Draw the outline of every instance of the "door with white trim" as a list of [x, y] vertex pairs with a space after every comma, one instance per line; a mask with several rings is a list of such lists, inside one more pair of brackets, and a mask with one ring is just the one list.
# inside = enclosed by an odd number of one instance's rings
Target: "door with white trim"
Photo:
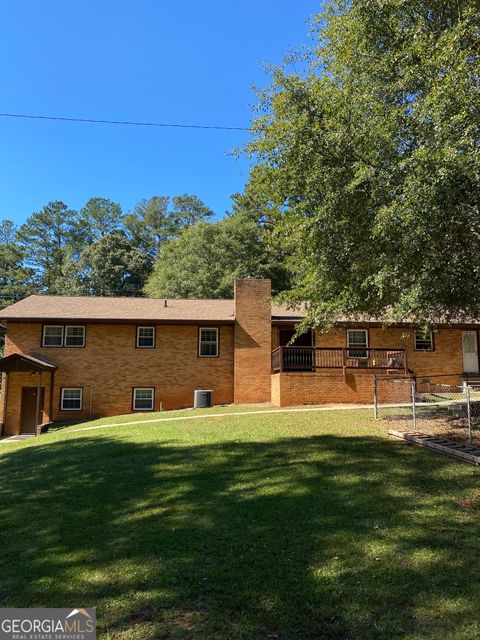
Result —
[[462, 334], [463, 364], [465, 373], [478, 373], [479, 371], [478, 351], [477, 338], [477, 331], [463, 331]]

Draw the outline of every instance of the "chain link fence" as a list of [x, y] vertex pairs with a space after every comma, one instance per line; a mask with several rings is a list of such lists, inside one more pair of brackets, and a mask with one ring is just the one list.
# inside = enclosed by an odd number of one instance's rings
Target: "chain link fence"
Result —
[[374, 412], [375, 418], [385, 421], [389, 429], [400, 431], [413, 431], [446, 438], [467, 444], [480, 444], [480, 388], [467, 385], [440, 383], [428, 378], [396, 378], [376, 377], [374, 383]]

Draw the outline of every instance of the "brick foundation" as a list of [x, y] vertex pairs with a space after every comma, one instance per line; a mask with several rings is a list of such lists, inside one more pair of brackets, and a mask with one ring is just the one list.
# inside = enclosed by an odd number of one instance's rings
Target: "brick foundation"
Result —
[[[307, 404], [373, 404], [374, 384], [374, 375], [367, 373], [348, 372], [345, 377], [342, 372], [335, 370], [318, 372], [290, 372], [271, 374], [272, 402], [275, 406], [291, 406]], [[406, 401], [408, 400], [409, 386], [401, 384], [393, 388], [391, 384], [387, 387], [393, 391], [383, 390], [384, 402], [389, 401], [386, 394], [392, 393], [392, 402], [398, 402], [403, 400], [396, 394], [403, 394], [407, 391]]]

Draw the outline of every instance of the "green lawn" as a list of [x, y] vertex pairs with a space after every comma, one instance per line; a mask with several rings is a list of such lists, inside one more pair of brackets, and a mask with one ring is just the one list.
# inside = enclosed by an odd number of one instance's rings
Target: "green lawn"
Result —
[[100, 638], [221, 640], [426, 639], [472, 640], [480, 637], [480, 493], [479, 470], [387, 437], [384, 423], [372, 421], [370, 410], [232, 416], [81, 431], [77, 425], [23, 443], [0, 443], [0, 606], [96, 606]]
[[[182, 417], [190, 418], [205, 415], [232, 413], [272, 412], [277, 414], [280, 410], [288, 412], [312, 410], [323, 410], [323, 407], [317, 405], [290, 407], [284, 409], [274, 406], [265, 404], [237, 405], [229, 404], [206, 408], [192, 410], [191, 408], [171, 411], [154, 412], [129, 414], [98, 419], [90, 422], [79, 425], [75, 428], [89, 428], [93, 426], [127, 423], [142, 421], [152, 422], [158, 419], [176, 418], [176, 420]], [[73, 423], [69, 423], [55, 424], [50, 430], [55, 430], [59, 428], [64, 428]]]

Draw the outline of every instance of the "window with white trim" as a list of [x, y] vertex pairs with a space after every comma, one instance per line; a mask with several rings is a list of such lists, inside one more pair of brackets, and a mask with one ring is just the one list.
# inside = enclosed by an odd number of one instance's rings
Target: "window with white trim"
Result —
[[154, 407], [154, 388], [134, 388], [133, 401], [133, 410], [138, 411], [152, 411]]
[[136, 344], [137, 348], [155, 348], [155, 327], [151, 326], [138, 326], [137, 329], [137, 340]]
[[64, 347], [85, 347], [85, 326], [79, 326], [67, 325], [65, 328]]
[[218, 328], [200, 328], [199, 333], [199, 357], [218, 357], [219, 352], [218, 337]]
[[63, 341], [64, 329], [63, 325], [44, 325], [43, 330], [42, 347], [63, 347]]
[[83, 388], [62, 388], [61, 393], [61, 411], [78, 411], [82, 409], [83, 395]]
[[420, 330], [414, 332], [414, 347], [415, 351], [433, 351], [433, 335], [431, 331], [418, 331]]
[[347, 355], [348, 358], [367, 358], [368, 356], [367, 347], [368, 349], [368, 331], [359, 329], [360, 330], [347, 330], [347, 346], [348, 350]]

